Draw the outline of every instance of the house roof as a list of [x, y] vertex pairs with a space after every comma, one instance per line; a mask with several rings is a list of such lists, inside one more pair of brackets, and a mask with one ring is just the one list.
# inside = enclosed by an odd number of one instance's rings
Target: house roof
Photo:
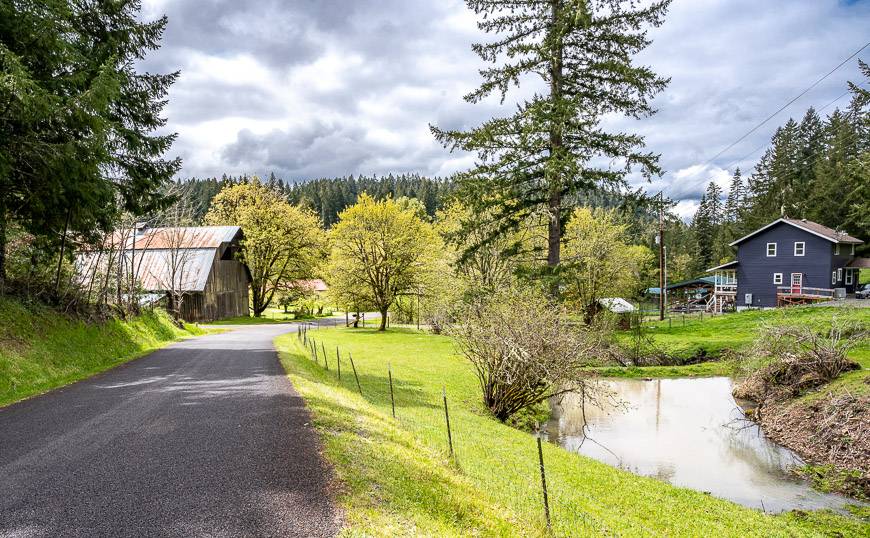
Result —
[[[665, 287], [667, 291], [678, 289], [694, 286], [707, 286], [705, 285], [713, 286], [715, 283], [715, 277], [712, 276], [708, 277], [702, 277], [676, 282]], [[645, 290], [647, 294], [656, 295], [660, 295], [660, 287], [652, 287]]]
[[870, 268], [870, 258], [855, 258], [846, 266], [852, 268]]
[[747, 239], [756, 235], [780, 223], [788, 224], [812, 234], [823, 238], [834, 243], [857, 244], [862, 244], [863, 241], [847, 234], [809, 220], [803, 219], [798, 219], [780, 218], [763, 227], [756, 230], [729, 244], [732, 246], [739, 244]]
[[739, 261], [735, 260], [718, 266], [707, 269], [706, 272], [711, 272], [716, 270], [734, 268], [738, 266], [739, 265]]
[[292, 286], [299, 287], [309, 289], [310, 291], [317, 292], [324, 292], [328, 290], [327, 284], [321, 279], [309, 279], [305, 280], [297, 280], [292, 282]]
[[627, 313], [636, 310], [635, 306], [623, 298], [603, 298], [599, 300], [599, 304], [613, 313]]

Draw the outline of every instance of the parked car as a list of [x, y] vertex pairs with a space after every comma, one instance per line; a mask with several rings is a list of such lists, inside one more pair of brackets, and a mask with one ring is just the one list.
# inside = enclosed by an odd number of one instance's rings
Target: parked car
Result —
[[870, 299], [870, 283], [866, 284], [856, 286], [856, 294], [855, 292], [856, 299]]

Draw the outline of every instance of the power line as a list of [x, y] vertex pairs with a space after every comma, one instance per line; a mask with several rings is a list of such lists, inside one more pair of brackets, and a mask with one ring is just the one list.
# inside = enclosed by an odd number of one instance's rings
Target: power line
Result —
[[716, 159], [745, 139], [785, 109], [814, 88], [837, 70], [855, 57], [870, 45], [869, 41], [839, 64], [804, 90], [758, 124], [735, 141], [712, 157], [702, 165], [705, 167], [711, 163]]
[[[754, 154], [763, 149], [771, 144], [770, 140], [766, 142], [740, 158], [733, 160], [727, 165], [721, 168], [727, 170], [734, 165], [744, 161]], [[847, 90], [832, 100], [822, 107], [817, 110], [817, 112], [822, 112], [833, 104], [838, 101], [851, 92], [851, 90]], [[867, 80], [856, 85], [858, 88], [867, 84]]]

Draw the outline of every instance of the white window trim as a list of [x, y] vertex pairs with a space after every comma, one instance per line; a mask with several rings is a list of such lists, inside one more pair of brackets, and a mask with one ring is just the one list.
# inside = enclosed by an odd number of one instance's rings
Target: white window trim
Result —
[[840, 255], [840, 244], [838, 243], [836, 243], [834, 249], [834, 255]]
[[[805, 256], [806, 247], [805, 246], [805, 242], [795, 242], [794, 245], [794, 256]], [[800, 253], [798, 253], [798, 246], [800, 246]]]
[[837, 280], [838, 282], [843, 281], [843, 270], [842, 268], [838, 268], [837, 271]]
[[845, 284], [848, 285], [852, 285], [853, 283], [853, 277], [854, 271], [850, 269], [846, 271], [845, 280]]
[[[776, 257], [777, 253], [777, 244], [778, 243], [775, 242], [771, 243], [767, 243], [766, 252], [766, 256], [769, 257]], [[771, 255], [771, 246], [773, 246], [773, 252]]]
[[776, 284], [780, 284], [780, 286], [783, 282], [783, 273], [774, 273], [773, 276], [773, 283]]
[[835, 285], [837, 281], [837, 273], [838, 272], [834, 271], [832, 273], [832, 282], [831, 280], [832, 285]]

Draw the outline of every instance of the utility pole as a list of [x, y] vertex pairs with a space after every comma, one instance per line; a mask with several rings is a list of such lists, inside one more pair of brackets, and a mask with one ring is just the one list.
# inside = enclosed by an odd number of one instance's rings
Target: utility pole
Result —
[[663, 207], [663, 195], [660, 190], [659, 197], [659, 233], [658, 237], [659, 255], [659, 287], [660, 291], [659, 298], [660, 321], [665, 320], [665, 286], [664, 263], [664, 230]]

